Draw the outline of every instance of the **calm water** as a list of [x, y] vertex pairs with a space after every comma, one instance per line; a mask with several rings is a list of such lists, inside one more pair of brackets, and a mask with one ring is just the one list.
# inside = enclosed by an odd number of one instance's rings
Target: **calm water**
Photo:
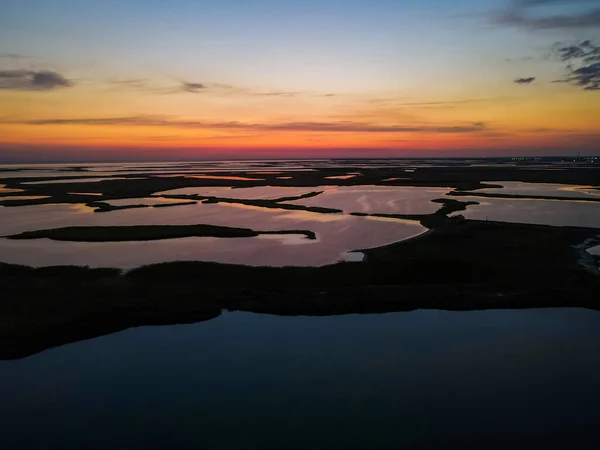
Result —
[[458, 213], [470, 219], [486, 220], [517, 223], [526, 223], [559, 226], [571, 226], [600, 228], [600, 204], [591, 202], [552, 200], [506, 199], [463, 196], [457, 198], [462, 201], [477, 201], [479, 205], [469, 206], [466, 211]]
[[400, 214], [432, 214], [440, 208], [440, 204], [431, 202], [431, 200], [442, 198], [453, 189], [442, 188], [367, 186], [357, 186], [339, 187], [331, 186], [319, 187], [319, 190], [324, 189], [323, 193], [317, 196], [288, 202], [293, 204], [340, 209], [348, 213], [356, 212], [367, 213]]
[[488, 182], [487, 183], [504, 186], [501, 188], [490, 188], [477, 190], [476, 192], [497, 194], [547, 196], [553, 196], [570, 198], [574, 198], [596, 197], [600, 196], [600, 190], [596, 189], [592, 186], [568, 185], [548, 183], [507, 182]]
[[[391, 214], [432, 214], [441, 207], [431, 200], [443, 198], [450, 192], [450, 188], [363, 185], [351, 186], [332, 186], [327, 179], [360, 178], [367, 167], [388, 167], [391, 175], [405, 176], [424, 166], [452, 164], [448, 161], [363, 161], [359, 162], [329, 161], [243, 161], [106, 164], [84, 164], [77, 170], [65, 165], [24, 165], [27, 170], [12, 172], [0, 166], [0, 178], [52, 176], [49, 180], [24, 182], [19, 185], [25, 188], [40, 184], [66, 183], [64, 191], [80, 192], [76, 187], [83, 182], [94, 182], [101, 187], [121, 178], [103, 178], [111, 175], [136, 174], [142, 177], [188, 177], [225, 180], [258, 180], [263, 175], [275, 175], [290, 171], [313, 171], [319, 168], [354, 167], [343, 175], [325, 176], [320, 185], [304, 187], [268, 186], [237, 188], [229, 186], [188, 187], [155, 193], [145, 198], [109, 199], [110, 204], [120, 206], [144, 204], [150, 206], [182, 201], [162, 198], [161, 195], [180, 195], [193, 194], [241, 199], [273, 199], [298, 196], [321, 190], [320, 195], [288, 202], [296, 205], [339, 209], [344, 213], [330, 214], [271, 209], [231, 204], [198, 204], [165, 209], [149, 208], [115, 211], [96, 214], [84, 204], [56, 204], [0, 208], [0, 261], [34, 266], [67, 264], [128, 268], [165, 261], [198, 260], [255, 265], [323, 265], [361, 257], [348, 251], [382, 246], [412, 237], [426, 231], [418, 222], [357, 217], [348, 213]], [[460, 213], [468, 218], [553, 225], [600, 227], [600, 204], [590, 202], [507, 199], [476, 197], [477, 192], [585, 197], [600, 195], [593, 187], [542, 183], [499, 182], [503, 187], [472, 192], [474, 196], [458, 198], [480, 202]], [[118, 242], [112, 243], [58, 242], [45, 239], [29, 241], [9, 241], [1, 236], [42, 229], [75, 226], [191, 225], [194, 224], [251, 228], [258, 231], [309, 230], [316, 233], [317, 240], [310, 240], [296, 236], [265, 236], [236, 239], [196, 238], [174, 239], [150, 242]], [[0, 199], [37, 198], [1, 184]], [[252, 176], [234, 176], [210, 173], [217, 171], [250, 171]], [[81, 176], [78, 180], [64, 180], [73, 176]], [[14, 191], [23, 195], [8, 197]]]
[[471, 312], [420, 311], [408, 313], [311, 318], [228, 313], [215, 320], [194, 325], [139, 328], [54, 349], [17, 361], [0, 362], [0, 380], [3, 395], [0, 405], [0, 447], [8, 449], [162, 449], [166, 448], [215, 449], [361, 449], [438, 448], [485, 449], [495, 448], [596, 449], [600, 443], [597, 424], [600, 395], [600, 313], [579, 309]]
[[[233, 239], [199, 238], [173, 239], [151, 242], [81, 243], [44, 240], [12, 241], [0, 238], [0, 261], [35, 266], [65, 264], [128, 268], [165, 261], [186, 260], [199, 260], [256, 265], [324, 265], [347, 259], [348, 251], [387, 245], [422, 233], [426, 230], [417, 222], [350, 216], [348, 212], [417, 214], [433, 213], [441, 206], [431, 200], [444, 197], [451, 189], [440, 188], [364, 186], [337, 187], [329, 186], [301, 187], [255, 187], [235, 189], [227, 186], [183, 188], [156, 194], [150, 198], [110, 200], [113, 205], [143, 204], [150, 205], [182, 201], [160, 198], [164, 194], [198, 194], [244, 199], [269, 199], [297, 196], [315, 191], [324, 191], [319, 196], [288, 202], [296, 204], [342, 209], [344, 214], [321, 214], [304, 211], [290, 211], [231, 204], [199, 204], [166, 208], [146, 208], [97, 213], [83, 204], [58, 204], [12, 207], [0, 207], [0, 236], [41, 229], [76, 226], [189, 225], [201, 223], [222, 226], [250, 228], [265, 231], [290, 230], [310, 230], [316, 232], [317, 240], [300, 239], [296, 236], [276, 236]], [[488, 198], [472, 196], [459, 199], [480, 202], [459, 213], [473, 219], [566, 226], [600, 227], [600, 204], [593, 202]], [[539, 189], [559, 189], [555, 186], [543, 185]]]
[[37, 266], [65, 264], [128, 268], [167, 261], [200, 260], [242, 264], [283, 266], [288, 265], [311, 265], [316, 266], [335, 263], [346, 258], [346, 253], [352, 250], [377, 247], [406, 239], [424, 232], [425, 228], [417, 222], [335, 214], [322, 214], [303, 211], [290, 211], [229, 204], [198, 204], [165, 208], [149, 208], [122, 210], [105, 213], [93, 213], [91, 207], [68, 205], [53, 205], [0, 208], [0, 236], [39, 229], [72, 226], [157, 225], [167, 224], [178, 225], [207, 224], [236, 227], [244, 227], [265, 231], [290, 230], [310, 230], [316, 232], [317, 240], [300, 239], [296, 236], [262, 236], [254, 238], [194, 238], [172, 239], [148, 242], [117, 242], [101, 243], [52, 241], [48, 239], [24, 240], [0, 239], [0, 261]]
[[[469, 312], [418, 311], [409, 313], [328, 317], [281, 317], [230, 312], [208, 322], [191, 325], [140, 328], [53, 349], [22, 360], [0, 362], [0, 449], [154, 449], [367, 450], [456, 448], [463, 449], [600, 449], [600, 435], [596, 430], [600, 409], [600, 313], [581, 309], [550, 309], [546, 310]], [[260, 208], [225, 204], [200, 204], [167, 208], [146, 208], [95, 214], [85, 205], [26, 206], [0, 209], [0, 235], [65, 226], [168, 224], [209, 224], [252, 228], [257, 230], [308, 229], [318, 233], [316, 242], [300, 236], [264, 236], [238, 239], [190, 238], [150, 242], [91, 243], [0, 240], [0, 260], [33, 265], [68, 264], [127, 267], [168, 260], [196, 259], [251, 264], [325, 265], [346, 257], [348, 250], [381, 246], [425, 231], [416, 222]], [[296, 203], [342, 209], [346, 212], [425, 214], [440, 208], [430, 200], [444, 196], [450, 189], [370, 186], [320, 187], [187, 188], [173, 192], [260, 199], [299, 195], [324, 188], [325, 193]], [[557, 225], [600, 226], [600, 205], [596, 203], [460, 197], [481, 202], [461, 214], [472, 218]], [[131, 173], [184, 176], [193, 172], [254, 169], [257, 177], [271, 170], [310, 170], [325, 163], [295, 162], [229, 162], [89, 165], [87, 175], [101, 176]], [[567, 186], [503, 183], [506, 187], [488, 192], [571, 196], [598, 195]], [[42, 165], [27, 173], [7, 172], [1, 176], [82, 176], [86, 172], [60, 171], [60, 166]], [[113, 200], [112, 205], [163, 203], [154, 198]], [[15, 192], [0, 185], [0, 195]], [[341, 176], [360, 176], [359, 172]]]

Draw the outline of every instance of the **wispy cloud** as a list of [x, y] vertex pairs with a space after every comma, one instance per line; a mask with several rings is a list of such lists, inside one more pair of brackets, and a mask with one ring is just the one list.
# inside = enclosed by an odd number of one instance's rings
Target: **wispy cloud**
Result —
[[256, 92], [251, 95], [270, 97], [295, 97], [306, 93], [302, 92], [292, 92], [281, 91], [279, 92]]
[[514, 83], [523, 85], [527, 85], [532, 83], [534, 82], [536, 78], [534, 77], [527, 77], [523, 78], [519, 78], [514, 80]]
[[511, 2], [506, 10], [493, 16], [493, 22], [498, 24], [523, 28], [531, 30], [566, 29], [592, 28], [600, 27], [600, 8], [594, 7], [581, 12], [565, 13], [549, 13], [544, 7], [555, 5], [564, 5], [570, 7], [578, 4], [583, 5], [588, 4], [598, 6], [598, 0], [517, 0]]
[[559, 82], [565, 82], [579, 86], [588, 91], [600, 91], [600, 47], [588, 40], [572, 44], [559, 43], [555, 45], [552, 54], [561, 61], [567, 64], [566, 69], [567, 72], [564, 78], [557, 80]]
[[164, 93], [199, 93], [215, 95], [239, 95], [249, 97], [297, 97], [301, 96], [324, 97], [332, 97], [337, 94], [326, 93], [326, 94], [303, 91], [272, 91], [246, 87], [234, 86], [229, 84], [217, 82], [197, 82], [179, 81], [179, 87], [166, 88], [161, 91]]
[[40, 91], [47, 91], [59, 88], [69, 87], [73, 85], [72, 81], [68, 80], [62, 75], [56, 72], [47, 70], [38, 70], [40, 71], [16, 69], [18, 70], [0, 70], [0, 89], [9, 90]]
[[18, 53], [0, 53], [0, 58], [8, 58], [17, 60], [18, 59], [28, 59], [33, 58], [30, 56]]
[[[262, 136], [259, 134], [236, 134], [234, 135], [220, 135], [206, 136], [194, 137], [194, 141], [205, 140], [218, 140], [241, 139], [248, 139]], [[172, 134], [170, 135], [151, 136], [147, 136], [142, 140], [149, 141], [190, 141], [190, 137], [178, 134]]]
[[144, 79], [112, 79], [107, 81], [107, 82], [115, 87], [124, 88], [134, 88], [143, 89], [148, 87], [148, 80]]
[[521, 62], [530, 61], [534, 60], [534, 57], [530, 56], [525, 56], [527, 57], [513, 58], [506, 58], [505, 61], [511, 63], [516, 63]]
[[307, 92], [293, 91], [264, 91], [252, 89], [244, 87], [234, 86], [229, 84], [216, 82], [190, 82], [181, 80], [178, 86], [166, 87], [156, 92], [167, 94], [188, 93], [197, 94], [199, 93], [215, 95], [240, 95], [247, 96], [270, 97], [293, 97], [305, 94]]
[[196, 94], [201, 94], [213, 96], [238, 96], [248, 98], [254, 97], [277, 98], [303, 97], [310, 98], [330, 98], [343, 96], [345, 94], [335, 93], [329, 93], [293, 90], [270, 90], [263, 88], [236, 86], [226, 83], [206, 81], [189, 81], [178, 79], [173, 79], [170, 83], [166, 84], [160, 80], [146, 79], [121, 79], [117, 77], [103, 81], [114, 88], [121, 89], [144, 90], [150, 93], [161, 94], [183, 94], [187, 93]]
[[570, 5], [579, 3], [580, 4], [596, 4], [599, 2], [596, 0], [517, 0], [515, 3], [518, 5], [527, 7], [528, 6], [538, 6], [556, 4], [565, 4]]
[[94, 118], [50, 119], [27, 121], [18, 123], [41, 126], [45, 125], [77, 125], [100, 126], [126, 126], [169, 127], [187, 129], [212, 129], [258, 131], [271, 132], [275, 131], [282, 132], [288, 131], [309, 132], [347, 132], [370, 133], [409, 133], [416, 132], [439, 133], [476, 133], [488, 129], [484, 123], [478, 122], [456, 125], [383, 125], [366, 122], [345, 121], [333, 122], [293, 122], [271, 123], [249, 123], [233, 121], [229, 122], [206, 122], [190, 120], [173, 119], [161, 116], [129, 116], [125, 117]]
[[199, 93], [206, 89], [206, 87], [204, 84], [196, 82], [187, 82], [183, 81], [181, 84], [181, 89], [185, 92], [195, 93]]
[[476, 103], [493, 101], [502, 100], [498, 98], [493, 99], [489, 98], [485, 99], [479, 98], [477, 99], [454, 100], [444, 101], [418, 102], [404, 102], [396, 103], [396, 105], [401, 106], [414, 106], [418, 107], [423, 106], [448, 106], [461, 104]]

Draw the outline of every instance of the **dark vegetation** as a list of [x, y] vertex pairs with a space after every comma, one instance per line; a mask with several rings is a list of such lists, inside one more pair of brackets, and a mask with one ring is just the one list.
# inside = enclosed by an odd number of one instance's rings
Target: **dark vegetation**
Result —
[[224, 203], [239, 204], [258, 207], [275, 209], [294, 210], [298, 210], [325, 214], [338, 213], [342, 213], [342, 210], [329, 208], [317, 207], [312, 207], [278, 202], [274, 200], [257, 200], [235, 199], [212, 197], [208, 197], [202, 203]]
[[112, 205], [110, 203], [98, 201], [86, 203], [86, 206], [94, 208], [94, 212], [106, 212], [120, 210], [145, 208], [150, 207], [150, 205], [140, 204], [124, 205], [120, 206]]
[[465, 220], [437, 228], [427, 235], [381, 248], [366, 250], [366, 261], [362, 263], [342, 263], [321, 267], [256, 267], [200, 262], [173, 262], [141, 267], [121, 275], [117, 269], [93, 269], [78, 267], [58, 267], [34, 268], [0, 263], [0, 359], [20, 358], [53, 346], [117, 331], [132, 326], [195, 322], [216, 317], [223, 309], [287, 315], [321, 315], [402, 311], [424, 308], [459, 310], [501, 308], [570, 307], [598, 308], [599, 277], [583, 269], [578, 262], [583, 252], [572, 247], [600, 234], [600, 229], [553, 227]]
[[86, 203], [86, 206], [94, 208], [94, 212], [105, 212], [121, 210], [129, 209], [148, 208], [154, 207], [157, 208], [161, 208], [175, 206], [181, 206], [197, 204], [197, 202], [189, 200], [189, 201], [150, 205], [146, 204], [117, 205], [112, 205], [107, 202], [98, 201], [94, 201]]
[[442, 204], [442, 207], [432, 214], [386, 214], [376, 213], [372, 214], [362, 213], [351, 213], [351, 215], [358, 216], [367, 216], [387, 218], [393, 218], [407, 220], [419, 221], [426, 228], [431, 229], [454, 223], [463, 220], [462, 218], [452, 218], [447, 215], [460, 211], [466, 210], [468, 206], [477, 205], [479, 202], [463, 202], [452, 199], [435, 199], [431, 202]]
[[178, 206], [184, 206], [197, 204], [197, 202], [195, 201], [183, 201], [181, 202], [177, 202], [160, 204], [151, 205], [155, 208], [164, 208]]
[[[27, 191], [19, 195], [48, 195], [48, 199], [14, 200], [0, 201], [0, 206], [17, 206], [56, 203], [75, 203], [105, 201], [114, 199], [147, 197], [158, 192], [187, 187], [233, 186], [238, 188], [260, 186], [313, 187], [323, 185], [351, 186], [360, 185], [442, 187], [454, 188], [460, 191], [471, 191], [483, 188], [500, 187], [492, 182], [511, 181], [589, 185], [597, 185], [600, 178], [600, 165], [562, 166], [561, 170], [550, 170], [530, 162], [516, 165], [489, 159], [484, 162], [490, 166], [467, 166], [464, 161], [445, 161], [439, 167], [434, 161], [430, 167], [421, 161], [394, 161], [387, 167], [369, 167], [367, 161], [365, 168], [322, 168], [318, 170], [288, 171], [279, 168], [276, 162], [271, 166], [282, 173], [260, 175], [264, 180], [232, 180], [177, 177], [163, 177], [144, 175], [144, 169], [139, 169], [140, 173], [115, 175], [106, 179], [111, 181], [56, 184], [20, 184], [29, 181], [57, 180], [50, 177], [22, 178], [0, 178], [0, 184], [5, 184], [7, 188], [19, 188]], [[252, 176], [253, 170], [243, 171], [225, 171], [211, 173], [217, 176]], [[348, 180], [326, 179], [330, 176], [338, 176], [357, 171], [361, 174]], [[87, 178], [91, 175], [98, 177], [96, 173], [77, 171], [78, 176], [65, 176], [65, 179]], [[75, 191], [103, 194], [100, 196], [71, 195], [66, 192]], [[181, 165], [182, 169], [193, 169], [194, 165]], [[390, 182], [383, 181], [390, 178], [403, 178]], [[405, 172], [406, 167], [415, 170], [410, 172]], [[359, 164], [359, 160], [353, 160], [351, 164]], [[280, 177], [291, 177], [291, 179], [280, 179]], [[204, 172], [199, 168], [197, 174]]]
[[268, 234], [300, 234], [314, 240], [316, 236], [314, 232], [305, 230], [257, 231], [248, 229], [199, 224], [197, 225], [153, 225], [131, 226], [90, 226], [68, 227], [26, 232], [6, 237], [10, 239], [21, 240], [46, 238], [59, 241], [96, 242], [144, 241], [191, 237], [210, 237], [229, 238], [252, 237]]
[[314, 197], [319, 195], [324, 191], [315, 191], [297, 196], [287, 197], [283, 197], [275, 199], [238, 199], [221, 197], [197, 195], [191, 194], [174, 195], [167, 194], [163, 196], [164, 198], [197, 200], [207, 204], [225, 203], [236, 204], [274, 209], [295, 210], [299, 210], [325, 214], [336, 213], [342, 213], [342, 210], [329, 208], [317, 207], [313, 207], [284, 203], [282, 202], [292, 201]]

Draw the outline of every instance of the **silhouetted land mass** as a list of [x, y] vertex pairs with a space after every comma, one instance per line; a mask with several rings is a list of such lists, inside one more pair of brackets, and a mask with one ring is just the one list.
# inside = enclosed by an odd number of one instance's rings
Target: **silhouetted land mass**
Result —
[[145, 208], [150, 207], [150, 205], [140, 204], [124, 205], [120, 206], [112, 205], [106, 202], [97, 201], [93, 202], [90, 202], [85, 205], [89, 207], [94, 208], [94, 212], [105, 212], [121, 210], [130, 209], [134, 209]]
[[252, 237], [277, 234], [282, 235], [298, 234], [303, 235], [309, 239], [316, 239], [315, 232], [307, 230], [258, 231], [250, 229], [198, 224], [200, 225], [151, 225], [129, 226], [80, 226], [31, 231], [9, 236], [8, 239], [21, 240], [46, 238], [59, 241], [92, 242], [144, 241], [191, 237], [208, 237], [231, 238]]
[[350, 213], [351, 215], [358, 216], [367, 216], [418, 221], [426, 228], [431, 229], [452, 223], [463, 219], [459, 218], [449, 218], [448, 215], [455, 212], [466, 210], [468, 206], [480, 204], [472, 201], [466, 202], [459, 201], [452, 199], [435, 199], [431, 202], [442, 204], [442, 207], [432, 214], [394, 214], [374, 213], [370, 214], [366, 213]]
[[201, 262], [173, 262], [142, 267], [123, 274], [117, 269], [92, 269], [80, 267], [58, 267], [34, 268], [0, 263], [0, 359], [21, 358], [48, 348], [137, 326], [196, 322], [216, 317], [224, 310], [289, 315], [323, 315], [404, 311], [429, 308], [455, 310], [506, 308], [571, 307], [599, 308], [600, 277], [594, 274], [594, 266], [582, 267], [582, 258], [593, 261], [592, 256], [574, 247], [587, 239], [598, 239], [600, 229], [543, 226], [466, 220], [445, 224], [420, 237], [381, 248], [364, 250], [366, 261], [361, 263], [342, 263], [321, 267], [257, 267]]
[[155, 208], [164, 208], [178, 206], [184, 206], [196, 204], [198, 203], [195, 201], [184, 201], [182, 202], [177, 202], [160, 204], [151, 205]]
[[[286, 315], [322, 315], [403, 311], [430, 308], [452, 310], [510, 308], [573, 307], [599, 308], [598, 258], [584, 252], [582, 242], [589, 246], [600, 244], [600, 228], [558, 227], [468, 220], [447, 217], [473, 203], [443, 198], [434, 201], [442, 205], [434, 214], [417, 215], [375, 214], [380, 217], [419, 220], [430, 232], [406, 241], [379, 248], [364, 250], [364, 263], [341, 263], [320, 267], [256, 267], [205, 262], [173, 262], [142, 267], [123, 273], [119, 270], [68, 266], [36, 268], [0, 263], [0, 359], [22, 358], [44, 349], [137, 326], [200, 322], [216, 317], [223, 311], [242, 311]], [[464, 161], [445, 160], [444, 164], [414, 167], [415, 161], [380, 167], [343, 167], [301, 171], [280, 170], [277, 163], [264, 163], [281, 173], [260, 175], [260, 180], [233, 180], [151, 176], [140, 173], [115, 175], [126, 179], [97, 182], [23, 185], [27, 181], [57, 180], [50, 177], [0, 179], [8, 187], [27, 191], [2, 196], [49, 195], [47, 199], [1, 200], [0, 206], [38, 205], [56, 203], [85, 204], [104, 212], [148, 205], [111, 206], [110, 199], [143, 198], [164, 191], [188, 187], [228, 186], [238, 188], [261, 186], [315, 187], [322, 185], [353, 186], [362, 185], [444, 187], [457, 189], [454, 195], [472, 195], [474, 190], [491, 187], [501, 181], [595, 185], [600, 179], [600, 167], [593, 165], [548, 170], [533, 163], [496, 162], [490, 165], [467, 166]], [[254, 236], [261, 231], [200, 225], [176, 226], [74, 227], [22, 233], [19, 238], [43, 238], [98, 241], [163, 239], [191, 236]], [[247, 200], [200, 196], [164, 196], [188, 202], [235, 203], [259, 207], [302, 210], [324, 213], [342, 213], [336, 209], [307, 207], [285, 203], [321, 194], [319, 190], [296, 197], [284, 197], [272, 200]], [[210, 175], [258, 178], [250, 171], [221, 171]], [[73, 165], [69, 179], [88, 178], [94, 173]], [[283, 233], [299, 233], [314, 239], [311, 230], [290, 230]], [[326, 178], [358, 172], [356, 177], [344, 180]], [[103, 195], [72, 195], [69, 190]], [[500, 192], [496, 194], [479, 193], [475, 195], [508, 197]], [[180, 164], [179, 168], [193, 168], [193, 164]], [[541, 196], [519, 196], [514, 198], [537, 198]]]
[[[492, 164], [493, 160], [484, 160], [490, 166], [470, 166], [461, 161], [444, 160], [443, 166], [430, 166], [414, 167], [415, 162], [407, 161], [404, 167], [401, 160], [388, 167], [342, 168], [322, 168], [317, 170], [295, 171], [280, 170], [279, 174], [260, 174], [261, 179], [244, 180], [209, 179], [180, 177], [161, 177], [144, 174], [144, 169], [139, 169], [140, 173], [124, 174], [115, 171], [115, 175], [103, 178], [111, 181], [53, 184], [21, 184], [32, 181], [56, 181], [56, 177], [0, 178], [0, 184], [5, 184], [7, 188], [20, 188], [27, 192], [19, 195], [45, 195], [51, 198], [24, 200], [0, 200], [0, 206], [18, 206], [57, 203], [75, 203], [105, 201], [116, 199], [147, 197], [159, 192], [188, 187], [213, 187], [224, 186], [241, 188], [245, 187], [266, 186], [314, 187], [322, 185], [343, 186], [371, 185], [394, 186], [444, 187], [467, 191], [500, 186], [493, 182], [510, 181], [587, 185], [596, 185], [600, 179], [600, 166], [592, 164], [574, 167], [565, 166], [555, 171], [527, 163], [514, 165]], [[211, 172], [211, 175], [257, 178], [252, 170], [244, 171], [233, 171]], [[64, 176], [65, 181], [99, 176], [90, 171], [77, 176]], [[350, 172], [361, 174], [345, 180], [326, 178], [332, 176], [343, 176]], [[66, 192], [75, 191], [103, 194], [99, 196], [72, 195]], [[198, 169], [197, 174], [205, 174], [204, 170]], [[394, 181], [384, 181], [391, 178], [402, 178]], [[184, 175], [194, 175], [193, 171]], [[272, 164], [273, 168], [277, 168], [277, 164]], [[180, 168], [193, 167], [189, 165]]]
[[342, 213], [343, 211], [338, 209], [319, 207], [314, 207], [298, 205], [286, 203], [281, 203], [275, 200], [259, 200], [237, 199], [214, 197], [205, 197], [204, 203], [211, 204], [222, 203], [239, 204], [258, 207], [274, 209], [294, 210], [299, 211], [305, 211], [326, 214]]
[[94, 212], [106, 212], [129, 209], [148, 208], [154, 207], [157, 208], [161, 208], [173, 206], [181, 206], [197, 204], [197, 202], [189, 200], [189, 201], [176, 202], [172, 203], [158, 204], [151, 205], [147, 204], [116, 205], [111, 205], [110, 203], [99, 201], [93, 201], [86, 203], [86, 206], [94, 208]]

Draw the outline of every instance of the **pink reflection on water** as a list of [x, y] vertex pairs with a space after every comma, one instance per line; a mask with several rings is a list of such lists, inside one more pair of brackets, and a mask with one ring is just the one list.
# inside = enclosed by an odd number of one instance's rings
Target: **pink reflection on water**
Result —
[[315, 197], [292, 201], [293, 204], [340, 209], [346, 212], [378, 213], [389, 214], [428, 214], [437, 211], [440, 205], [430, 201], [444, 196], [452, 189], [445, 188], [402, 187], [372, 186], [330, 186], [320, 195]]
[[[202, 260], [242, 264], [282, 266], [289, 265], [323, 265], [333, 263], [346, 258], [346, 252], [357, 249], [376, 247], [405, 239], [424, 232], [424, 228], [419, 223], [396, 220], [383, 221], [340, 214], [321, 214], [302, 211], [274, 210], [241, 205], [221, 204], [199, 204], [169, 208], [147, 208], [115, 211], [104, 213], [78, 213], [76, 209], [63, 208], [63, 215], [59, 219], [57, 205], [50, 209], [31, 211], [27, 222], [23, 220], [23, 210], [19, 214], [22, 218], [20, 227], [13, 226], [11, 234], [21, 231], [79, 225], [95, 225], [99, 226], [120, 225], [204, 224], [251, 228], [259, 231], [310, 230], [316, 232], [317, 240], [311, 240], [299, 235], [277, 235], [252, 238], [220, 239], [216, 238], [189, 238], [147, 242], [86, 243], [53, 241], [46, 239], [27, 241], [0, 240], [0, 261], [32, 265], [71, 264], [104, 267], [110, 266], [127, 268], [156, 262], [183, 260]], [[40, 216], [42, 210], [55, 218]], [[4, 210], [21, 208], [0, 208], [0, 213]], [[2, 234], [8, 234], [6, 228]]]
[[265, 179], [261, 178], [251, 178], [247, 177], [229, 176], [220, 176], [214, 175], [216, 176], [208, 175], [186, 175], [185, 178], [207, 179], [229, 180], [238, 181], [262, 181]]
[[464, 217], [472, 219], [519, 223], [527, 223], [558, 226], [572, 226], [600, 228], [600, 204], [596, 203], [579, 201], [551, 200], [507, 199], [496, 198], [472, 197], [460, 197], [460, 201], [477, 201], [479, 205], [469, 206], [466, 211], [460, 212]]
[[356, 177], [356, 175], [352, 175], [348, 174], [350, 175], [332, 176], [323, 177], [326, 179], [335, 179], [344, 180], [351, 179]]
[[551, 196], [564, 197], [570, 198], [573, 197], [584, 197], [589, 196], [600, 197], [600, 191], [597, 186], [569, 185], [549, 183], [538, 183], [516, 182], [500, 181], [502, 182], [484, 182], [503, 186], [502, 188], [492, 188], [480, 189], [473, 192], [474, 196], [478, 193], [484, 193], [518, 195]]
[[13, 200], [31, 200], [38, 199], [51, 198], [48, 196], [25, 196], [20, 195], [18, 196], [0, 196], [0, 201]]

